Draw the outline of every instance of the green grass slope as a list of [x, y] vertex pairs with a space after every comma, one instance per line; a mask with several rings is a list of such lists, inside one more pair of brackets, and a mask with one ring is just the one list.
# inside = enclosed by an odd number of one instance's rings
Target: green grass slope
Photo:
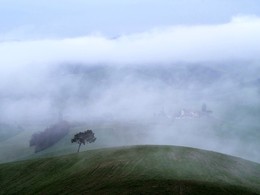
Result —
[[218, 153], [190, 148], [185, 147], [167, 146], [134, 146], [130, 147], [126, 147], [92, 150], [75, 154], [50, 158], [42, 158], [4, 164], [0, 164], [0, 194], [208, 194], [260, 194], [260, 164], [255, 163], [238, 158]]

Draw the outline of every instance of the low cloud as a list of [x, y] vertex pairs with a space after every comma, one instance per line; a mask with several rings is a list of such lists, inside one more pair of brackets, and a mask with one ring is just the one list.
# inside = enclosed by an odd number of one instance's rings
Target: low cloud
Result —
[[[145, 131], [151, 132], [142, 143], [176, 144], [192, 146], [225, 152], [237, 155], [243, 151], [241, 156], [258, 161], [260, 157], [256, 155], [256, 150], [249, 151], [259, 146], [258, 142], [253, 138], [258, 136], [256, 129], [260, 127], [257, 116], [260, 107], [259, 96], [259, 88], [260, 18], [252, 16], [239, 16], [232, 19], [229, 23], [216, 25], [186, 26], [176, 26], [157, 29], [146, 32], [110, 38], [98, 34], [75, 38], [63, 39], [55, 39], [7, 41], [0, 42], [0, 123], [10, 122], [19, 124], [52, 121], [56, 121], [60, 112], [66, 120], [77, 121], [84, 121], [96, 119], [124, 121], [145, 121], [145, 123], [159, 121], [159, 125], [149, 126]], [[174, 122], [174, 116], [183, 108], [200, 110], [201, 105], [206, 102], [214, 112], [214, 117], [205, 123], [198, 123], [188, 126], [179, 122]], [[252, 144], [248, 150], [244, 148], [248, 143]], [[201, 128], [206, 128], [206, 132], [196, 131]], [[162, 137], [160, 129], [165, 129]], [[228, 143], [225, 148], [221, 147], [224, 143]], [[160, 118], [160, 112], [165, 116]], [[162, 120], [168, 124], [162, 125]], [[202, 143], [206, 138], [207, 142]]]
[[259, 59], [258, 54], [260, 50], [259, 41], [260, 43], [260, 19], [256, 17], [234, 17], [229, 23], [216, 25], [186, 26], [165, 27], [164, 29], [155, 29], [151, 31], [132, 35], [122, 35], [112, 40], [101, 35], [96, 35], [67, 39], [46, 40], [16, 41], [8, 41], [0, 43], [0, 50], [1, 56], [0, 61], [1, 65], [1, 69], [9, 69], [24, 65], [33, 66], [38, 66], [42, 64], [59, 64], [63, 62], [69, 62], [119, 64], [131, 64], [135, 63], [139, 64], [148, 63], [168, 63], [184, 61], [189, 62], [236, 60], [246, 60]]

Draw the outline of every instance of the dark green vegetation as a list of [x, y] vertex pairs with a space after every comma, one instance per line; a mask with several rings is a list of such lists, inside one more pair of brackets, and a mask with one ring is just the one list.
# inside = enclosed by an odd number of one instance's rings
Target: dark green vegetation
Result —
[[97, 194], [208, 194], [260, 194], [260, 164], [255, 163], [238, 158], [213, 152], [184, 147], [162, 146], [133, 146], [131, 147], [123, 147], [117, 148], [92, 150], [85, 152], [63, 156], [30, 160], [3, 164], [0, 165], [0, 194]]
[[50, 147], [56, 143], [70, 132], [69, 131], [70, 126], [68, 122], [64, 121], [61, 121], [57, 123], [48, 128], [41, 132], [34, 133], [31, 138], [30, 142], [30, 146], [35, 146], [35, 152], [39, 152], [46, 149]]

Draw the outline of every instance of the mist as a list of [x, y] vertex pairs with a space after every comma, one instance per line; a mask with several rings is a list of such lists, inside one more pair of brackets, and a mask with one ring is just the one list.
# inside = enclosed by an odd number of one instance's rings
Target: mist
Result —
[[[100, 124], [110, 122], [114, 124], [123, 124], [120, 131], [124, 133], [114, 135], [118, 145], [141, 144], [164, 144], [189, 146], [221, 152], [260, 162], [259, 144], [260, 132], [259, 114], [260, 102], [260, 61], [259, 57], [260, 49], [260, 18], [253, 16], [235, 16], [228, 23], [209, 25], [183, 25], [152, 29], [146, 32], [126, 35], [110, 38], [98, 33], [80, 37], [63, 39], [38, 39], [13, 41], [7, 40], [0, 41], [0, 123], [16, 124], [25, 127], [29, 124], [49, 124], [54, 123], [61, 118], [70, 122], [92, 123], [96, 122]], [[199, 111], [204, 103], [212, 112], [208, 117], [185, 119], [175, 119], [179, 112], [183, 109]], [[141, 128], [130, 128], [129, 124], [139, 124]]]

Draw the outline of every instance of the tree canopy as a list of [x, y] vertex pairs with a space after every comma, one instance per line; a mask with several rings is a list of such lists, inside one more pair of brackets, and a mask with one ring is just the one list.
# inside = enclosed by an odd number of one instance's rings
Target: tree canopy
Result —
[[71, 143], [74, 143], [75, 142], [79, 144], [78, 151], [76, 152], [79, 152], [81, 145], [82, 144], [91, 143], [95, 142], [96, 138], [95, 135], [92, 130], [87, 130], [83, 132], [80, 132], [74, 135], [74, 138], [71, 139]]
[[35, 146], [35, 152], [39, 152], [46, 149], [51, 146], [58, 142], [61, 139], [68, 134], [70, 128], [70, 124], [68, 122], [64, 121], [60, 121], [60, 122], [53, 125], [41, 132], [35, 133], [32, 136], [30, 142], [30, 146]]

